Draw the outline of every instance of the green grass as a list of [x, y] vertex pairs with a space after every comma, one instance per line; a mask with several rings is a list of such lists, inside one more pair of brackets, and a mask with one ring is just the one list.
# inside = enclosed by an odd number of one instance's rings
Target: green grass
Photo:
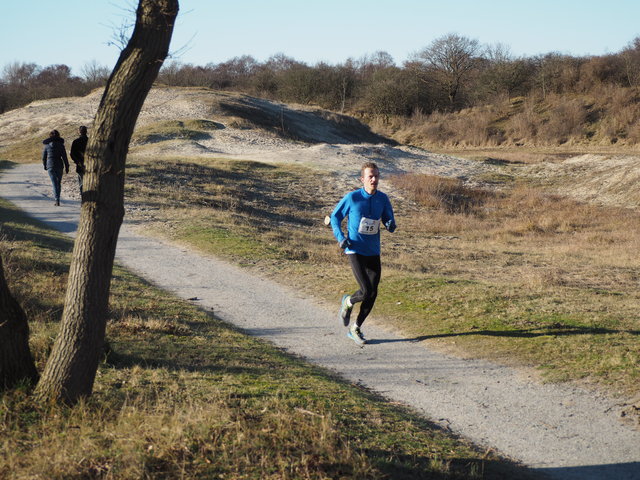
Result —
[[[247, 336], [186, 301], [171, 297], [121, 268], [114, 269], [106, 351], [99, 369], [92, 397], [71, 408], [47, 407], [33, 402], [26, 387], [0, 394], [0, 429], [3, 439], [0, 458], [0, 477], [5, 478], [205, 478], [261, 479], [306, 478], [423, 478], [442, 479], [465, 478], [531, 478], [530, 473], [489, 452], [481, 452], [432, 425], [402, 406], [392, 405], [368, 391], [339, 380], [326, 371], [307, 364], [262, 341]], [[60, 317], [72, 245], [68, 238], [27, 218], [9, 204], [0, 200], [1, 250], [9, 286], [30, 317], [31, 347], [40, 371], [46, 361]]]
[[192, 225], [186, 226], [176, 234], [183, 241], [203, 250], [208, 250], [223, 255], [232, 255], [243, 258], [247, 260], [257, 257], [262, 258], [282, 258], [277, 249], [270, 245], [266, 245], [252, 238], [248, 231], [242, 232], [234, 231], [233, 229], [221, 228], [204, 224], [206, 225]]
[[624, 308], [624, 299], [617, 296], [604, 297], [600, 311], [580, 312], [580, 304], [593, 301], [588, 293], [577, 289], [557, 287], [540, 292], [534, 292], [492, 284], [451, 279], [410, 277], [395, 274], [385, 280], [379, 296], [379, 313], [387, 322], [420, 339], [438, 341], [443, 345], [455, 344], [456, 350], [466, 352], [467, 356], [483, 356], [490, 347], [494, 358], [538, 369], [543, 378], [548, 381], [558, 381], [598, 376], [602, 383], [619, 389], [621, 385], [635, 385], [640, 379], [640, 356], [636, 345], [640, 329], [625, 314], [616, 313]]

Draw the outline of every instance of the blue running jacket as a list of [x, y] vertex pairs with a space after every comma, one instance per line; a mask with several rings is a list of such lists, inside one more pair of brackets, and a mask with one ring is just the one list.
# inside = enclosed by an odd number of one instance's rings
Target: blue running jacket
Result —
[[[345, 249], [345, 253], [350, 254], [356, 253], [366, 256], [380, 255], [380, 227], [390, 222], [395, 228], [395, 223], [392, 206], [387, 195], [378, 190], [372, 194], [368, 194], [363, 187], [347, 194], [342, 198], [333, 211], [330, 218], [334, 236], [340, 244], [347, 237], [352, 244]], [[347, 236], [342, 232], [341, 223], [345, 217], [348, 217], [347, 226]]]

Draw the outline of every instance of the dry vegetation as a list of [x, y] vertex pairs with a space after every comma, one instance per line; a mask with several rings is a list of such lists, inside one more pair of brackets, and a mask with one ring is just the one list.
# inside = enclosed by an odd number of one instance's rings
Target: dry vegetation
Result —
[[[4, 479], [135, 478], [228, 478], [232, 479], [411, 478], [531, 478], [527, 472], [499, 458], [491, 452], [481, 453], [404, 410], [286, 355], [266, 343], [245, 336], [192, 305], [161, 292], [127, 272], [116, 268], [113, 279], [107, 350], [97, 376], [94, 394], [86, 401], [69, 408], [35, 404], [25, 388], [3, 393], [0, 403], [0, 431], [2, 435], [0, 477]], [[29, 315], [33, 353], [40, 370], [50, 350], [60, 317], [72, 241], [33, 222], [5, 203], [0, 201], [0, 220], [3, 224], [1, 249], [9, 285]]]
[[[402, 329], [405, 333], [464, 355], [485, 357], [520, 366], [535, 367], [549, 380], [583, 379], [617, 394], [637, 395], [640, 353], [636, 342], [640, 330], [636, 313], [640, 305], [637, 290], [640, 215], [632, 210], [578, 203], [516, 182], [500, 191], [465, 187], [460, 181], [423, 175], [408, 175], [388, 179], [404, 196], [394, 200], [400, 228], [396, 234], [383, 236], [385, 274], [376, 312], [378, 320]], [[223, 160], [174, 160], [161, 165], [146, 161], [136, 161], [131, 171], [128, 194], [140, 215], [147, 213], [156, 232], [256, 268], [330, 301], [353, 288], [353, 281], [329, 231], [320, 222], [343, 192], [332, 191], [331, 178], [303, 168]]]
[[637, 89], [617, 87], [603, 87], [591, 93], [567, 95], [550, 94], [543, 98], [533, 96], [501, 99], [489, 104], [470, 107], [454, 112], [436, 112], [425, 114], [419, 111], [408, 117], [393, 117], [382, 122], [379, 117], [371, 123], [376, 130], [391, 136], [400, 142], [430, 148], [505, 148], [522, 147], [578, 149], [618, 147], [635, 148], [640, 142], [640, 129], [637, 120], [640, 116], [639, 94]]

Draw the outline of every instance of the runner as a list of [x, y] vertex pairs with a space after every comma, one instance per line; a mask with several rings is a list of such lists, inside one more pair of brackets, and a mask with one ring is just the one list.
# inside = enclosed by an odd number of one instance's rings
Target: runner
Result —
[[[364, 187], [346, 194], [331, 213], [330, 222], [335, 236], [340, 246], [348, 256], [354, 276], [360, 289], [352, 295], [344, 295], [341, 302], [339, 317], [345, 327], [349, 326], [353, 306], [357, 303], [361, 303], [357, 318], [348, 331], [347, 336], [359, 345], [363, 346], [366, 342], [361, 330], [362, 325], [374, 306], [381, 274], [380, 249], [380, 223], [384, 225], [389, 232], [394, 232], [396, 228], [392, 207], [387, 195], [377, 189], [380, 175], [378, 167], [375, 163], [369, 162], [361, 166], [361, 181]], [[347, 216], [347, 236], [343, 233], [341, 223]]]

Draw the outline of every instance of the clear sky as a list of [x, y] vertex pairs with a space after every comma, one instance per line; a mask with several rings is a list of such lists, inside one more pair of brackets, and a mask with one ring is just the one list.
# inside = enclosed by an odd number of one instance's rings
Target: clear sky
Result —
[[[221, 62], [246, 54], [262, 62], [277, 52], [312, 65], [320, 61], [334, 64], [380, 51], [387, 51], [399, 65], [437, 38], [451, 32], [477, 40], [482, 44], [503, 43], [516, 56], [532, 56], [553, 51], [577, 56], [598, 55], [620, 51], [640, 34], [640, 0], [256, 0], [183, 0], [172, 43], [172, 50], [181, 53], [174, 58], [180, 62], [202, 65]], [[110, 67], [114, 65], [119, 53], [118, 47], [109, 44], [121, 25], [133, 22], [136, 0], [21, 0], [3, 2], [0, 24], [0, 69], [12, 62], [32, 62], [42, 66], [65, 64], [71, 67], [74, 74], [80, 74], [82, 66], [91, 61]]]

